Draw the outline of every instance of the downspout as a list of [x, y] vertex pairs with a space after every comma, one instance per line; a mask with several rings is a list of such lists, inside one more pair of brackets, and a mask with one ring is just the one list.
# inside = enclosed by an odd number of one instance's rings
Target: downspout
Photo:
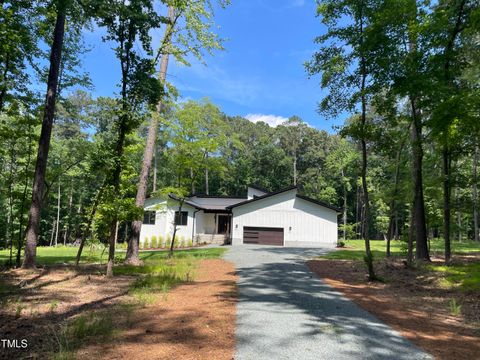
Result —
[[[195, 230], [196, 218], [196, 213], [202, 210], [198, 209], [193, 212], [193, 216], [192, 233], [192, 243], [193, 245], [194, 237]], [[197, 246], [198, 244], [198, 238], [197, 240]]]

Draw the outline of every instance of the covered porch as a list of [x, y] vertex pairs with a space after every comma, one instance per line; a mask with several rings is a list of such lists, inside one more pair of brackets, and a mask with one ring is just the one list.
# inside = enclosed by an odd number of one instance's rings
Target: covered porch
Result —
[[193, 221], [192, 237], [196, 243], [229, 244], [231, 239], [231, 231], [232, 215], [230, 211], [224, 210], [212, 210], [200, 209], [195, 211]]

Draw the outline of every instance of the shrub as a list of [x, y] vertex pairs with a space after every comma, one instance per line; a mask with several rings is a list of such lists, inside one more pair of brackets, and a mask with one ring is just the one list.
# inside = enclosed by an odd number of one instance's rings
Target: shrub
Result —
[[151, 248], [157, 248], [158, 246], [158, 241], [156, 236], [154, 234], [151, 238]]
[[186, 237], [182, 236], [181, 235], [180, 240], [178, 243], [178, 247], [182, 247], [181, 248], [185, 247], [185, 238]]
[[162, 235], [159, 235], [158, 238], [158, 247], [161, 248], [165, 247], [164, 238]]
[[187, 247], [193, 247], [193, 243], [192, 239], [189, 238], [187, 241]]
[[144, 237], [143, 241], [140, 242], [140, 249], [145, 249], [147, 241], [148, 241], [148, 237]]
[[336, 248], [337, 246], [337, 248], [341, 248], [345, 247], [345, 242], [341, 241], [338, 241], [337, 244]]
[[171, 240], [171, 236], [172, 235], [168, 234], [166, 240], [166, 246], [168, 249], [171, 245], [172, 239]]

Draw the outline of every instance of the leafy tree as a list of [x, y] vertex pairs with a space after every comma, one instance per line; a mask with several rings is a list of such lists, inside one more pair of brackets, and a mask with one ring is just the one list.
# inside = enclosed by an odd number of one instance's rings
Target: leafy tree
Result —
[[[214, 25], [213, 18], [213, 8], [210, 0], [200, 0], [192, 1], [182, 0], [169, 3], [168, 14], [168, 23], [155, 60], [161, 55], [161, 61], [158, 77], [161, 82], [165, 84], [169, 58], [172, 54], [178, 62], [188, 65], [187, 56], [193, 56], [202, 62], [204, 52], [212, 54], [213, 50], [222, 49], [222, 42], [211, 29]], [[144, 203], [146, 198], [148, 177], [154, 153], [158, 124], [157, 117], [161, 112], [167, 99], [161, 98], [158, 102], [156, 108], [157, 115], [152, 114], [149, 126], [141, 173], [138, 184], [136, 199], [136, 206], [143, 210]], [[136, 218], [132, 224], [132, 229], [125, 261], [131, 264], [139, 264], [138, 250], [141, 224], [141, 218]], [[219, 0], [220, 7], [224, 7], [229, 1]], [[207, 184], [208, 182], [208, 169], [206, 169], [205, 176]], [[176, 91], [169, 85], [171, 92], [175, 95]], [[208, 194], [208, 184], [206, 190]]]
[[374, 84], [371, 80], [372, 57], [366, 45], [367, 39], [366, 30], [369, 25], [375, 9], [369, 1], [319, 1], [317, 11], [327, 29], [326, 35], [317, 37], [316, 42], [322, 45], [320, 49], [314, 56], [313, 60], [305, 65], [310, 76], [321, 72], [322, 77], [321, 86], [329, 89], [329, 93], [324, 97], [318, 110], [328, 115], [335, 115], [344, 110], [355, 111], [360, 107], [359, 116], [352, 118], [351, 124], [343, 131], [359, 141], [361, 149], [361, 171], [363, 203], [363, 236], [365, 241], [366, 261], [370, 281], [376, 278], [373, 266], [373, 260], [370, 248], [369, 230], [370, 214], [370, 202], [367, 181], [367, 140], [370, 136], [371, 130], [367, 121], [367, 108]]
[[51, 48], [50, 61], [50, 67], [47, 84], [47, 94], [45, 102], [45, 108], [37, 155], [33, 186], [32, 189], [32, 201], [30, 206], [29, 215], [26, 233], [26, 241], [25, 256], [23, 264], [23, 268], [34, 268], [36, 260], [36, 249], [40, 219], [40, 211], [41, 211], [46, 169], [55, 109], [56, 98], [63, 44], [65, 29], [65, 22], [70, 1], [66, 0], [60, 0], [55, 3], [56, 13], [56, 19]]

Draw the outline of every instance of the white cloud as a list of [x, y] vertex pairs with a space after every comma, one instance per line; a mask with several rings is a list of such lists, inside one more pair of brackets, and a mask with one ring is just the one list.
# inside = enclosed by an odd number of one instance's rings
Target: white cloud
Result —
[[263, 122], [267, 124], [272, 127], [275, 127], [282, 124], [288, 120], [288, 118], [280, 116], [263, 114], [248, 114], [244, 117], [253, 123], [262, 122]]
[[253, 105], [263, 94], [268, 93], [258, 79], [247, 75], [228, 72], [216, 65], [208, 66], [201, 64], [197, 61], [192, 61], [192, 66], [187, 67], [177, 64], [170, 73], [171, 81], [176, 85], [179, 90], [194, 92], [219, 98], [245, 106]]
[[292, 0], [290, 4], [290, 7], [301, 7], [305, 5], [305, 0]]

